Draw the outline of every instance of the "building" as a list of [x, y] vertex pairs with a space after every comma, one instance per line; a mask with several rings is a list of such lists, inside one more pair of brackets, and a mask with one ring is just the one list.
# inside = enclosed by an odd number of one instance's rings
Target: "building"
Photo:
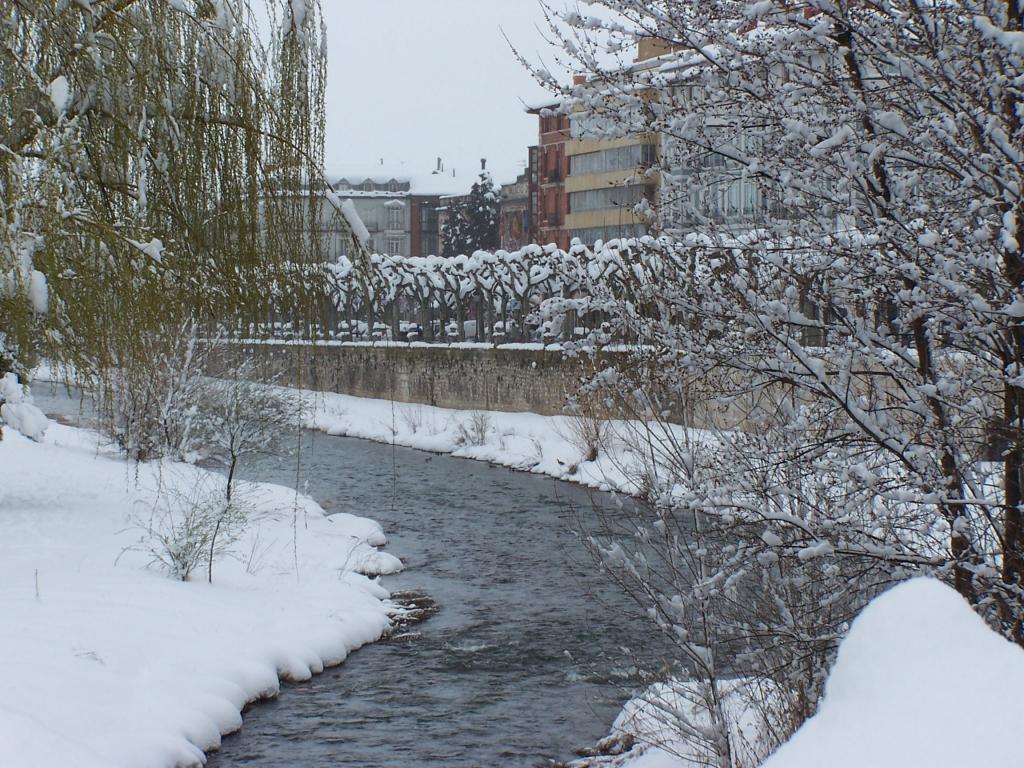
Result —
[[[737, 130], [728, 113], [704, 116], [702, 142], [686, 143], [666, 132], [658, 135], [658, 166], [660, 170], [655, 201], [658, 231], [669, 235], [680, 236], [692, 231], [695, 225], [712, 225], [721, 230], [735, 232], [747, 230], [763, 222], [769, 211], [763, 191], [740, 163], [730, 159], [755, 146], [760, 138], [749, 129]], [[671, 73], [678, 84], [682, 72], [694, 77], [706, 69], [706, 60], [700, 53], [672, 50], [664, 41], [648, 38], [641, 41], [633, 69]], [[705, 111], [707, 103], [694, 99], [693, 89], [684, 83], [675, 86], [670, 96], [676, 106], [687, 111]], [[784, 215], [777, 206], [771, 215]]]
[[[568, 242], [576, 238], [590, 247], [598, 241], [663, 233], [681, 236], [697, 224], [711, 222], [725, 230], [744, 230], [763, 220], [766, 211], [763, 193], [737, 163], [726, 158], [734, 150], [756, 140], [756, 136], [737, 136], [722, 119], [722, 146], [699, 149], [686, 145], [666, 133], [623, 135], [621, 112], [613, 102], [591, 111], [577, 111], [568, 116], [569, 137], [564, 142], [552, 122], [557, 103], [538, 110], [543, 124], [535, 169], [539, 179], [534, 210], [540, 212], [540, 242]], [[661, 69], [699, 73], [703, 60], [690, 53], [675, 51], [659, 39], [642, 38], [631, 72], [638, 73]], [[561, 172], [563, 196], [552, 194], [556, 186], [551, 171]], [[554, 238], [550, 222], [557, 222], [564, 231], [564, 241]], [[714, 121], [709, 121], [708, 133], [713, 143], [716, 130]], [[677, 100], [685, 94], [685, 86], [672, 95]], [[565, 164], [558, 163], [557, 152], [564, 152]], [[545, 231], [545, 217], [550, 227]]]
[[499, 247], [510, 251], [519, 249], [531, 242], [531, 174], [528, 169], [512, 183], [502, 185], [500, 189], [499, 228]]
[[565, 144], [570, 172], [565, 183], [569, 208], [564, 222], [571, 240], [576, 238], [588, 245], [612, 239], [638, 237], [649, 233], [652, 221], [649, 217], [637, 212], [637, 205], [644, 201], [653, 203], [657, 197], [659, 178], [656, 168], [658, 157], [657, 137], [648, 134], [615, 138], [599, 138], [604, 132], [599, 125], [608, 118], [578, 112], [571, 117], [571, 140]]
[[441, 251], [440, 228], [438, 208], [441, 204], [441, 196], [434, 195], [413, 194], [410, 199], [411, 226], [410, 235], [410, 248], [409, 255], [418, 256], [439, 255]]
[[[350, 200], [370, 234], [369, 250], [388, 254], [419, 257], [438, 254], [440, 250], [440, 233], [439, 210], [444, 204], [444, 197], [463, 191], [472, 183], [445, 169], [440, 157], [434, 169], [427, 173], [418, 172], [402, 163], [387, 165], [382, 161], [376, 166], [343, 170], [329, 180], [338, 197]], [[347, 254], [347, 241], [343, 234], [343, 226], [329, 210], [324, 217], [324, 236], [327, 243], [327, 257], [332, 260]]]
[[538, 146], [531, 148], [530, 183], [531, 210], [533, 215], [535, 242], [542, 244], [554, 243], [562, 249], [567, 249], [569, 244], [569, 233], [566, 227], [566, 216], [568, 212], [568, 199], [565, 185], [569, 170], [566, 145], [570, 138], [570, 121], [567, 115], [557, 113], [558, 103], [552, 103], [530, 108], [529, 112], [539, 117]]
[[[411, 211], [411, 183], [388, 175], [368, 176], [348, 174], [330, 182], [339, 198], [351, 200], [361, 220], [370, 234], [368, 249], [389, 254], [410, 255], [412, 220]], [[342, 240], [342, 251], [332, 256], [346, 255], [344, 240]]]

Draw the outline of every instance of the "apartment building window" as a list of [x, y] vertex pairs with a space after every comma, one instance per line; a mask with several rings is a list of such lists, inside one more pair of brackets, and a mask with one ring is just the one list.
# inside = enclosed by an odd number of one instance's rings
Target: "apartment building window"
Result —
[[632, 185], [623, 187], [610, 187], [571, 193], [569, 197], [569, 210], [574, 213], [588, 211], [627, 207], [631, 208], [639, 202], [644, 196], [644, 187], [639, 185]]
[[392, 238], [388, 237], [386, 241], [388, 255], [404, 255], [404, 238]]
[[650, 166], [656, 162], [655, 146], [647, 144], [641, 144], [628, 146], [571, 156], [570, 161], [570, 174], [575, 175], [597, 174]]
[[386, 207], [386, 228], [389, 230], [405, 230], [405, 213], [404, 208], [397, 205], [392, 206]]
[[578, 238], [583, 244], [591, 247], [598, 241], [607, 242], [614, 239], [631, 238], [638, 238], [648, 234], [648, 226], [641, 224], [625, 224], [620, 226], [576, 229], [570, 231], [570, 238]]

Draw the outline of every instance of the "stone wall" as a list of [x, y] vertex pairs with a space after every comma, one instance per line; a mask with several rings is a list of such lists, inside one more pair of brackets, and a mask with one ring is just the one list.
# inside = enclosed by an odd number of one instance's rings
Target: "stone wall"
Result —
[[[302, 345], [271, 342], [233, 345], [234, 350], [254, 362], [261, 377], [283, 385], [359, 396], [433, 405], [447, 408], [471, 410], [526, 411], [548, 415], [561, 414], [567, 397], [575, 391], [581, 379], [594, 365], [588, 360], [568, 358], [556, 350], [474, 347], [466, 348], [436, 346]], [[222, 363], [232, 366], [230, 357]]]
[[[595, 361], [587, 357], [567, 357], [557, 349], [488, 346], [450, 347], [437, 345], [299, 344], [284, 342], [235, 343], [228, 346], [225, 357], [211, 362], [213, 376], [243, 358], [255, 364], [259, 378], [292, 387], [465, 410], [489, 410], [557, 415], [565, 413], [566, 402], [596, 370], [622, 363], [621, 353], [604, 353]], [[748, 429], [777, 413], [781, 400], [793, 398], [791, 390], [780, 386], [764, 388], [741, 386], [733, 373], [682, 383], [683, 402], [659, 402], [660, 414], [669, 421], [704, 429]], [[656, 356], [645, 361], [629, 358], [629, 366], [647, 365], [649, 376], [660, 366]], [[733, 392], [733, 397], [721, 398], [722, 392]]]

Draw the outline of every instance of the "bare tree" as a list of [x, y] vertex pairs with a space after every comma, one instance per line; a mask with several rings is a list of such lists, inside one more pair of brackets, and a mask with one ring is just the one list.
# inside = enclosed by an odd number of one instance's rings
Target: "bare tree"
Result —
[[[630, 242], [627, 267], [610, 299], [620, 336], [637, 340], [637, 351], [593, 384], [641, 427], [633, 437], [647, 450], [647, 512], [626, 518], [627, 529], [594, 534], [596, 549], [669, 637], [676, 637], [691, 674], [711, 685], [724, 664], [749, 681], [752, 700], [782, 702], [769, 721], [769, 747], [814, 710], [826, 666], [851, 614], [886, 584], [923, 571], [947, 580], [1003, 635], [1024, 645], [1024, 538], [1021, 478], [1024, 474], [1022, 290], [1024, 286], [1024, 98], [1021, 6], [1014, 0], [977, 0], [952, 6], [911, 2], [720, 2], [597, 0], [601, 13], [552, 14], [552, 32], [588, 79], [561, 92], [579, 135], [657, 135], [664, 179], [658, 222], [674, 239]], [[738, 764], [723, 726], [709, 755], [714, 765]], [[640, 41], [653, 55], [638, 62], [606, 59]], [[713, 723], [722, 710], [711, 699], [703, 709]]]

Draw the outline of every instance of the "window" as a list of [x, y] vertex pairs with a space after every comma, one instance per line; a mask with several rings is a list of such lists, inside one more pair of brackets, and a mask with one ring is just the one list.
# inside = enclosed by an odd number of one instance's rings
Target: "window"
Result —
[[610, 187], [571, 193], [569, 201], [569, 210], [574, 213], [586, 211], [599, 210], [626, 207], [631, 208], [639, 202], [644, 196], [644, 187], [637, 185], [622, 187]]
[[604, 173], [652, 166], [656, 161], [655, 146], [648, 144], [638, 144], [572, 156], [570, 162], [572, 175], [580, 175]]
[[398, 205], [390, 206], [386, 208], [386, 229], [391, 230], [405, 230], [405, 208]]
[[389, 255], [404, 255], [404, 238], [393, 238], [389, 237], [386, 241], [387, 246], [386, 250]]
[[364, 191], [370, 192], [374, 191], [374, 185], [371, 180], [367, 179], [363, 183], [362, 187]]
[[599, 240], [606, 242], [614, 239], [631, 238], [638, 238], [648, 234], [648, 226], [641, 224], [626, 224], [620, 226], [579, 229], [569, 231], [570, 238], [577, 238], [585, 245], [591, 247]]

